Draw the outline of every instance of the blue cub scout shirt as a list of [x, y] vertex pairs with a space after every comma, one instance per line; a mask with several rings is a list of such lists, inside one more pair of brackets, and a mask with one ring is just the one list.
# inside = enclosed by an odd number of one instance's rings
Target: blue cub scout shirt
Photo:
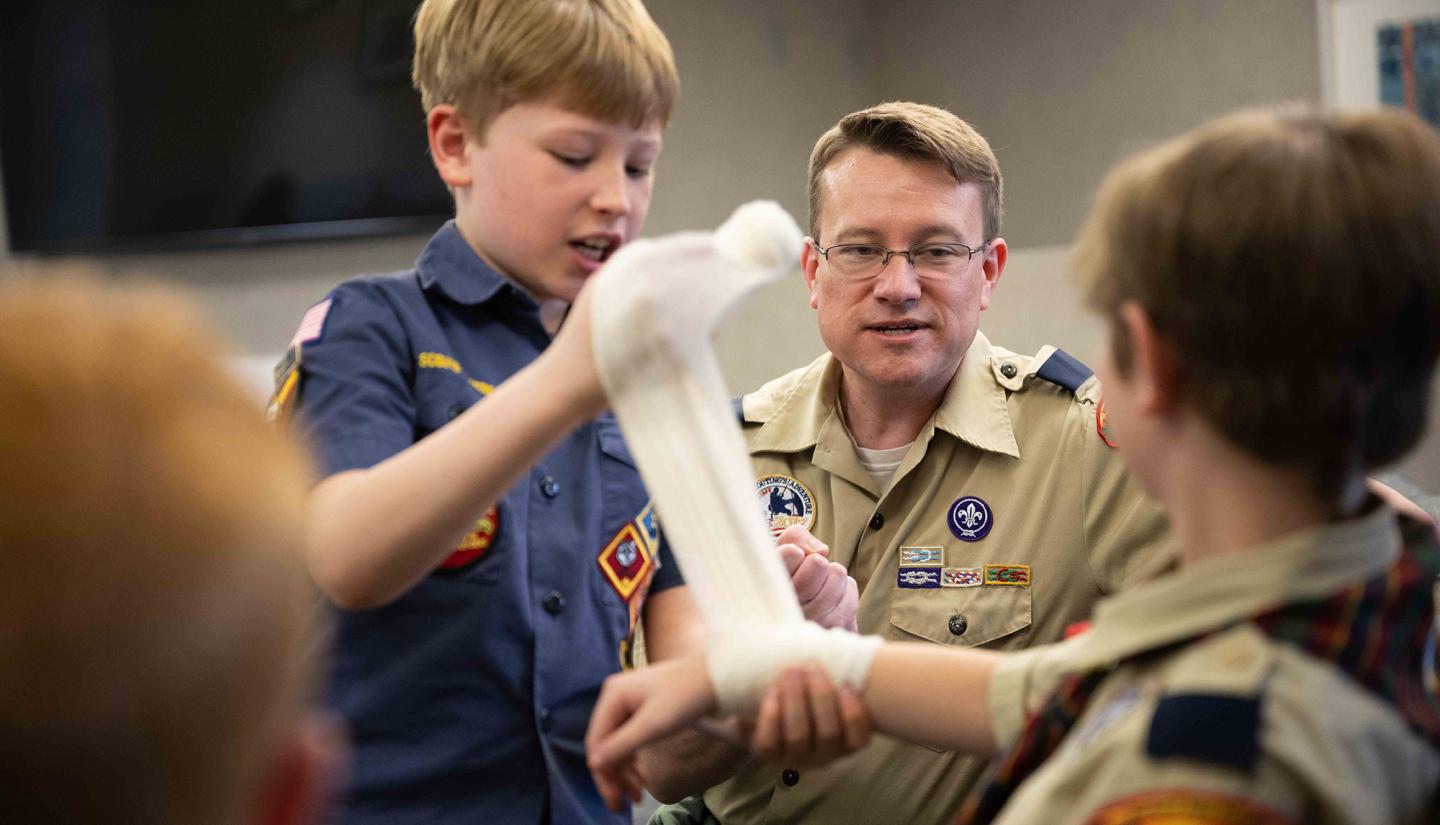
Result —
[[[606, 415], [569, 435], [527, 473], [438, 570], [396, 601], [374, 610], [337, 612], [334, 671], [327, 698], [349, 724], [357, 751], [343, 822], [352, 825], [510, 823], [630, 822], [605, 810], [584, 763], [583, 737], [602, 679], [619, 668], [619, 650], [653, 569], [652, 592], [679, 584], [678, 570], [663, 549], [646, 493], [613, 416]], [[375, 465], [439, 429], [539, 355], [549, 342], [534, 302], [483, 263], [450, 223], [433, 236], [412, 271], [348, 281], [334, 290], [320, 326], [301, 329], [298, 419], [326, 474]]]

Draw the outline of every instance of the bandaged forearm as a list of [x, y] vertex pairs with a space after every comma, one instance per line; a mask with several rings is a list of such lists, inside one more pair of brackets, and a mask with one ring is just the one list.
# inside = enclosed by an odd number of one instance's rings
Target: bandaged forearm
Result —
[[[714, 233], [690, 232], [634, 242], [621, 249], [597, 275], [594, 290], [593, 342], [601, 380], [654, 503], [667, 539], [709, 630], [730, 634], [712, 644], [711, 679], [726, 686], [728, 705], [747, 705], [758, 699], [770, 677], [787, 662], [834, 656], [836, 664], [824, 666], [850, 687], [860, 689], [870, 660], [839, 644], [769, 643], [773, 635], [803, 640], [803, 615], [782, 562], [769, 535], [752, 485], [749, 459], [709, 337], [731, 306], [758, 286], [794, 272], [803, 238], [793, 220], [776, 203], [756, 202], [743, 206]], [[729, 652], [750, 645], [773, 650], [772, 663], [762, 672]]]
[[824, 629], [810, 621], [711, 632], [707, 660], [719, 710], [722, 715], [754, 711], [768, 688], [787, 665], [808, 662], [818, 664], [836, 686], [848, 686], [858, 694], [863, 692], [873, 658], [883, 641], [877, 636], [861, 636], [839, 628]]

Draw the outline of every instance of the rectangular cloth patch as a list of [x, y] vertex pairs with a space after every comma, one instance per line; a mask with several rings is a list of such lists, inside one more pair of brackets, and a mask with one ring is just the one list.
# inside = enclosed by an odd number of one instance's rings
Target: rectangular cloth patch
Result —
[[986, 564], [984, 574], [985, 574], [984, 583], [988, 586], [1012, 586], [1029, 587], [1031, 583], [1031, 575], [1030, 566], [1023, 565]]
[[983, 576], [982, 569], [978, 567], [954, 568], [942, 568], [941, 575], [941, 587], [973, 587], [982, 585]]
[[897, 579], [897, 585], [902, 588], [913, 589], [921, 589], [938, 588], [940, 584], [940, 570], [936, 568], [911, 568], [901, 567], [898, 572]]
[[905, 566], [943, 566], [943, 548], [937, 546], [931, 547], [903, 546], [899, 548], [900, 554], [900, 565]]
[[290, 343], [291, 347], [316, 341], [321, 337], [326, 317], [331, 306], [333, 299], [327, 298], [308, 309], [303, 316], [295, 334]]

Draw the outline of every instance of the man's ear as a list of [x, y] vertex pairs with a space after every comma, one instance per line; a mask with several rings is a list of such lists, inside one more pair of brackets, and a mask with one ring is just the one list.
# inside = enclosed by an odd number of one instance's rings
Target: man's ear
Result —
[[1170, 411], [1178, 401], [1177, 365], [1172, 345], [1158, 333], [1149, 314], [1138, 302], [1131, 300], [1122, 303], [1118, 309], [1118, 317], [1128, 337], [1131, 357], [1131, 369], [1127, 379], [1135, 387], [1135, 406], [1138, 411], [1149, 414], [1160, 414]]
[[986, 249], [982, 265], [983, 280], [981, 284], [979, 300], [981, 310], [987, 309], [1008, 260], [1008, 247], [1003, 238], [995, 237]]
[[473, 179], [468, 160], [468, 131], [464, 122], [452, 104], [440, 104], [431, 109], [427, 116], [427, 134], [431, 157], [441, 179], [451, 188], [471, 185]]
[[818, 309], [818, 302], [815, 281], [821, 256], [817, 250], [817, 246], [814, 240], [807, 235], [801, 254], [802, 273], [804, 277], [809, 295], [809, 302], [812, 309]]
[[263, 766], [259, 798], [254, 806], [256, 825], [317, 825], [331, 820], [348, 770], [350, 746], [343, 723], [331, 714], [313, 710], [296, 723]]

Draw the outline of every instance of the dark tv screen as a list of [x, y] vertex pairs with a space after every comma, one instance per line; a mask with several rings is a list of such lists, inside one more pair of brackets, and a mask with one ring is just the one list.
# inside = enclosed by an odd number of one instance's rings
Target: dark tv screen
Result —
[[345, 236], [434, 229], [454, 208], [428, 159], [423, 112], [408, 77], [413, 46], [409, 24], [418, 0], [23, 0], [0, 3], [0, 160], [10, 245], [16, 251], [85, 251]]

